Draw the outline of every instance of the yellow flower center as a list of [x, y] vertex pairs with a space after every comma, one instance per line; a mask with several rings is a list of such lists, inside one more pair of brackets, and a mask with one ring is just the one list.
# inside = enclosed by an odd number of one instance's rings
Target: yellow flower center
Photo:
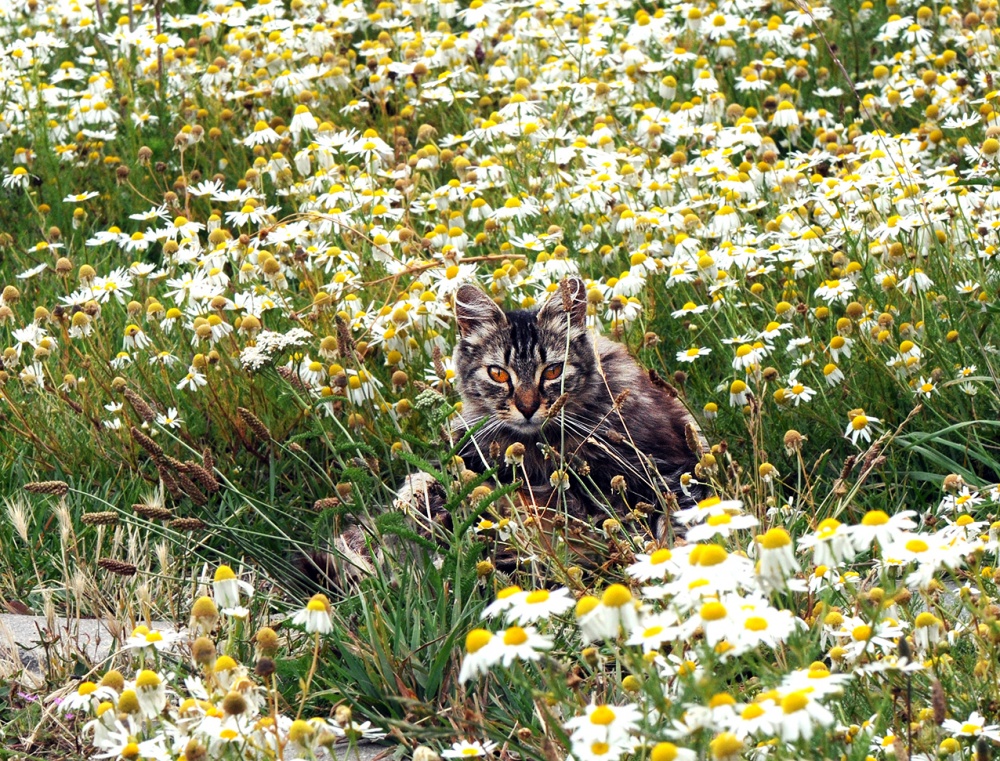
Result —
[[862, 525], [867, 526], [877, 526], [886, 525], [889, 520], [889, 516], [884, 511], [878, 510], [874, 510], [867, 513], [862, 520]]
[[620, 607], [632, 602], [632, 595], [628, 588], [619, 584], [613, 584], [606, 589], [602, 597], [603, 604], [608, 607]]
[[512, 646], [519, 646], [525, 644], [528, 640], [528, 636], [526, 632], [522, 627], [514, 626], [506, 630], [503, 639], [505, 645]]
[[724, 605], [717, 601], [712, 601], [704, 604], [701, 608], [700, 613], [701, 618], [705, 621], [715, 621], [720, 620], [726, 617], [727, 611]]
[[789, 694], [782, 699], [781, 704], [783, 713], [788, 714], [794, 713], [804, 709], [808, 705], [809, 699], [802, 691], [798, 691]]
[[466, 649], [467, 653], [472, 654], [478, 651], [488, 644], [493, 639], [493, 634], [485, 629], [474, 629], [467, 634], [466, 641]]

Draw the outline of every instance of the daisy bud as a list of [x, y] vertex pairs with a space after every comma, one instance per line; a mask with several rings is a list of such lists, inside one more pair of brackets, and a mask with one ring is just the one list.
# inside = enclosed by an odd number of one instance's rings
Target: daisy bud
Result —
[[139, 713], [140, 707], [136, 692], [132, 689], [126, 689], [120, 694], [117, 709], [119, 714], [131, 715]]
[[209, 596], [202, 596], [192, 606], [190, 627], [205, 635], [214, 628], [219, 618], [219, 613], [215, 603]]
[[200, 665], [209, 665], [215, 660], [216, 654], [216, 649], [215, 644], [208, 638], [203, 636], [196, 639], [192, 645], [192, 656], [195, 662]]
[[228, 715], [237, 716], [246, 712], [248, 708], [247, 702], [244, 696], [235, 691], [229, 691], [223, 699], [222, 704], [223, 711]]
[[342, 727], [348, 726], [352, 720], [352, 711], [349, 705], [340, 705], [335, 709], [334, 721]]
[[275, 655], [278, 649], [279, 642], [277, 633], [271, 627], [262, 627], [255, 635], [256, 648], [259, 656], [271, 656]]
[[125, 684], [124, 677], [119, 671], [112, 669], [105, 673], [98, 686], [108, 687], [119, 693], [123, 691]]

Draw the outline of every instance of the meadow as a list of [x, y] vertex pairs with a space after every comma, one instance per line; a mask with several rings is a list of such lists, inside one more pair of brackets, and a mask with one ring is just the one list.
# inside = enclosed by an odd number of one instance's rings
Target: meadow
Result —
[[[616, 0], [236, 1], [0, 0], [0, 598], [7, 612], [106, 620], [122, 634], [112, 659], [92, 664], [69, 641], [53, 641], [41, 676], [0, 660], [0, 759], [318, 759], [368, 740], [384, 741], [392, 757], [564, 761], [992, 759], [1000, 752], [1000, 389], [997, 311], [1000, 214], [1000, 42], [996, 1], [729, 0], [662, 3]], [[505, 308], [538, 306], [570, 274], [586, 281], [589, 327], [624, 343], [691, 411], [709, 444], [684, 482], [715, 495], [672, 515], [666, 539], [649, 534], [648, 515], [663, 507], [639, 504], [581, 529], [541, 521], [514, 498], [516, 487], [471, 474], [458, 456], [462, 407], [453, 369], [455, 291], [476, 281]], [[304, 554], [333, 545], [350, 529], [361, 529], [372, 568], [351, 581], [302, 573]], [[426, 473], [446, 492], [447, 525], [420, 532], [395, 499], [401, 482]]]

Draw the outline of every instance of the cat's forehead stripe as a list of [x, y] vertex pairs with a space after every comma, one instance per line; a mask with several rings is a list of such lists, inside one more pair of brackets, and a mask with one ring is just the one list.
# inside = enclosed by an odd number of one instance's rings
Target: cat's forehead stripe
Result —
[[508, 349], [507, 360], [509, 364], [511, 352], [519, 360], [528, 360], [534, 357], [535, 348], [538, 344], [538, 329], [534, 312], [516, 311], [507, 314], [510, 330], [510, 343]]

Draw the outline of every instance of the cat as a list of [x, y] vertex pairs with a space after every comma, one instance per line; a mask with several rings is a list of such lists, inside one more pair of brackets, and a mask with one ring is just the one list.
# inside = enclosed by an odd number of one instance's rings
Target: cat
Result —
[[[467, 467], [477, 473], [498, 465], [497, 480], [503, 484], [521, 478], [537, 500], [539, 493], [559, 498], [570, 511], [595, 516], [614, 517], [642, 505], [660, 516], [679, 503], [690, 504], [694, 495], [680, 488], [681, 475], [694, 472], [702, 439], [693, 419], [671, 388], [642, 369], [625, 346], [587, 328], [587, 290], [581, 278], [569, 277], [538, 308], [504, 312], [481, 288], [464, 284], [456, 293], [455, 304], [459, 338], [453, 357], [461, 397], [463, 425], [475, 431], [461, 454]], [[509, 446], [523, 445], [523, 460], [515, 465], [506, 455]], [[550, 495], [553, 488], [566, 494]]]
[[[694, 471], [704, 441], [693, 419], [671, 388], [641, 368], [625, 346], [587, 328], [587, 290], [581, 278], [569, 277], [536, 309], [504, 311], [480, 287], [466, 283], [457, 290], [454, 298], [459, 338], [453, 354], [457, 385], [463, 403], [455, 440], [468, 436], [460, 455], [468, 472], [476, 475], [498, 467], [494, 480], [501, 485], [520, 481], [529, 501], [581, 521], [646, 513], [654, 536], [662, 540], [671, 508], [691, 505], [699, 495], [697, 484], [681, 489], [681, 476]], [[335, 539], [337, 557], [317, 552], [301, 568], [309, 577], [348, 578], [366, 575], [382, 560], [380, 549], [371, 550], [360, 527], [353, 526]], [[410, 475], [397, 493], [394, 507], [407, 513], [421, 534], [433, 538], [439, 525], [451, 527], [451, 516], [444, 511], [445, 495], [438, 482], [425, 473]]]

